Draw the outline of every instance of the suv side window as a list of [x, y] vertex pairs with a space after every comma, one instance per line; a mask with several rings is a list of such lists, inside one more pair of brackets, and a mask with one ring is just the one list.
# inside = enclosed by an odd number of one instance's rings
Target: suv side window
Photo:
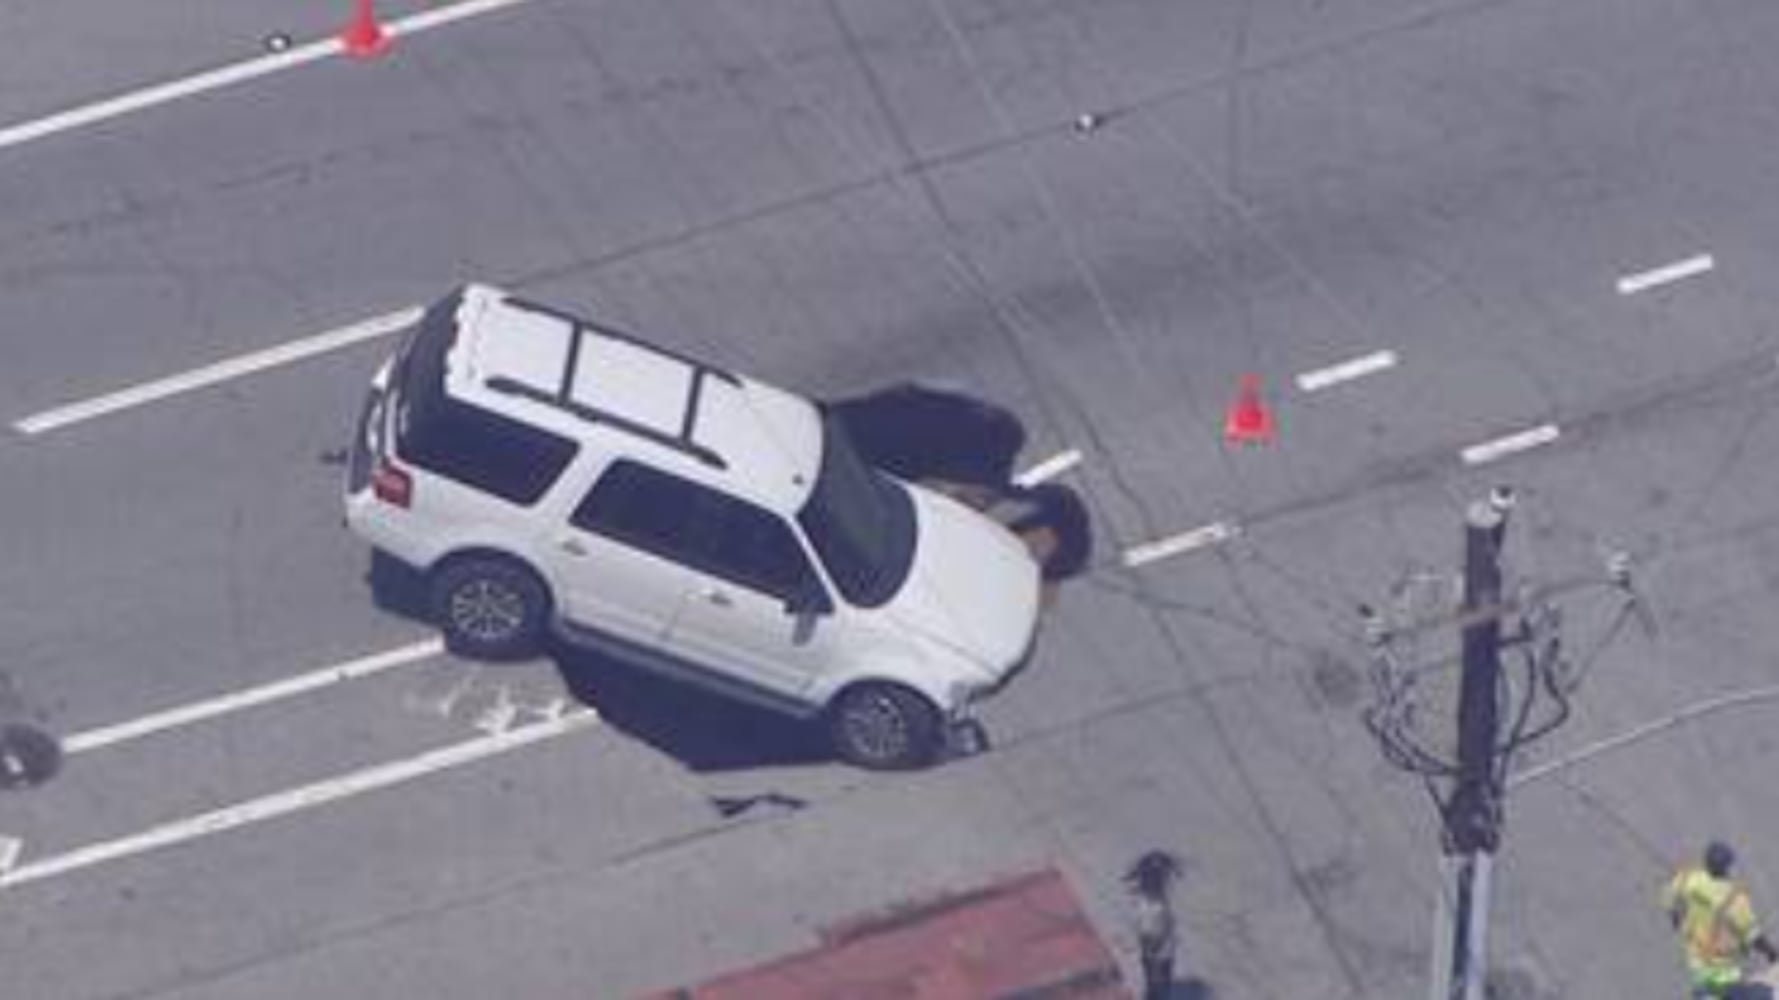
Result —
[[728, 495], [633, 462], [620, 460], [611, 464], [571, 515], [572, 524], [699, 570], [775, 596], [788, 597], [807, 587], [813, 572], [787, 523], [770, 512]]

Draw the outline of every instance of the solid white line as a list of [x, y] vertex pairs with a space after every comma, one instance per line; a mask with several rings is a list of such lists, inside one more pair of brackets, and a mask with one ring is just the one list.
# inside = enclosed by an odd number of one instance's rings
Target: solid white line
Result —
[[1636, 742], [1696, 718], [1733, 708], [1779, 699], [1779, 685], [1770, 685], [1712, 698], [1692, 704], [1666, 716], [1635, 726], [1630, 729], [1587, 745], [1565, 755], [1517, 772], [1507, 778], [1506, 787], [1514, 789], [1577, 765], [1602, 754]]
[[1050, 479], [1075, 466], [1082, 460], [1081, 451], [1070, 449], [1047, 459], [1014, 477], [1013, 483], [1020, 488], [1030, 488]]
[[404, 35], [411, 34], [525, 3], [530, 0], [470, 0], [418, 13], [384, 24], [386, 32], [391, 35]]
[[[0, 149], [6, 148], [292, 68], [342, 53], [345, 49], [339, 37], [332, 37], [141, 89], [0, 129]], [[530, 0], [474, 0], [412, 15], [383, 25], [386, 35], [406, 35], [524, 3]]]
[[1545, 424], [1533, 428], [1462, 449], [1461, 458], [1466, 464], [1475, 465], [1487, 463], [1511, 454], [1537, 447], [1557, 440], [1561, 434], [1556, 424]]
[[1655, 287], [1677, 281], [1712, 270], [1714, 266], [1714, 259], [1708, 255], [1699, 255], [1640, 273], [1621, 277], [1616, 284], [1620, 295], [1631, 295]]
[[1381, 350], [1351, 360], [1297, 375], [1296, 382], [1301, 391], [1312, 392], [1337, 384], [1393, 367], [1398, 363], [1398, 356], [1392, 350]]
[[300, 694], [333, 684], [368, 676], [441, 654], [444, 649], [441, 639], [431, 639], [281, 680], [161, 711], [123, 722], [71, 735], [62, 741], [62, 751], [70, 754], [108, 746]]
[[1131, 548], [1124, 553], [1124, 562], [1127, 567], [1133, 567], [1223, 541], [1239, 533], [1239, 526], [1226, 522], [1216, 522], [1177, 535]]
[[0, 150], [110, 119], [189, 96], [305, 64], [341, 52], [343, 46], [337, 38], [312, 43], [138, 90], [0, 129]]
[[384, 336], [412, 325], [423, 313], [417, 305], [366, 320], [342, 328], [217, 362], [206, 366], [83, 401], [63, 405], [13, 422], [15, 431], [33, 436], [213, 385], [270, 368], [280, 366]]
[[93, 844], [21, 866], [0, 875], [0, 888], [8, 888], [170, 846], [407, 782], [422, 776], [530, 745], [594, 725], [600, 717], [591, 709], [568, 713], [556, 719], [530, 724], [496, 735], [480, 737], [413, 757], [368, 768], [167, 823], [130, 836]]

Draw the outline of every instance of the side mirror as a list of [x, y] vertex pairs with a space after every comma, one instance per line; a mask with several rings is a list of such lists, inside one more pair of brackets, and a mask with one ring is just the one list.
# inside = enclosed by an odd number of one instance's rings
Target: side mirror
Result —
[[784, 609], [787, 614], [796, 617], [808, 617], [832, 613], [833, 606], [829, 597], [818, 580], [811, 576], [802, 588], [796, 593], [785, 598]]

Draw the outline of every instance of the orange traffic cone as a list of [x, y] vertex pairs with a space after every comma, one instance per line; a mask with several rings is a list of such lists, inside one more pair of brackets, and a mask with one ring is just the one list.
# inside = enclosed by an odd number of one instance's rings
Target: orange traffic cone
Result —
[[356, 0], [353, 18], [339, 36], [346, 53], [358, 58], [373, 58], [382, 54], [390, 47], [391, 40], [378, 21], [373, 8], [373, 0]]
[[1237, 400], [1227, 413], [1225, 429], [1227, 439], [1233, 443], [1244, 444], [1257, 444], [1271, 442], [1275, 430], [1273, 418], [1260, 398], [1260, 379], [1258, 375], [1248, 374], [1240, 377]]

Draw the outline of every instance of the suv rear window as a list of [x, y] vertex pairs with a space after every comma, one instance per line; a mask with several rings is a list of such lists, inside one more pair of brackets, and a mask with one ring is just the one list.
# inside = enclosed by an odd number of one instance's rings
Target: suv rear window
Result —
[[455, 295], [428, 309], [400, 360], [395, 382], [401, 388], [396, 423], [396, 450], [401, 459], [420, 468], [519, 505], [532, 505], [548, 491], [573, 459], [579, 448], [574, 441], [452, 398], [445, 391], [446, 357], [455, 339], [457, 310], [462, 295]]

